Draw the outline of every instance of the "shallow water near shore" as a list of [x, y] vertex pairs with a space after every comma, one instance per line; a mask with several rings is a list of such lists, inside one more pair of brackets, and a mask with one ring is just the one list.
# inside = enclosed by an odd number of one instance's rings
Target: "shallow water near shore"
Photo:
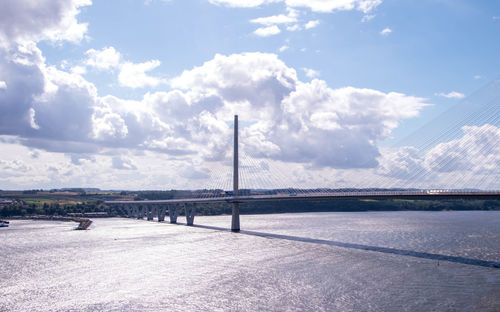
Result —
[[241, 216], [242, 233], [229, 232], [230, 216], [197, 216], [194, 227], [130, 219], [95, 219], [88, 231], [74, 231], [75, 224], [55, 221], [12, 221], [9, 227], [0, 229], [0, 311], [292, 311], [500, 311], [500, 212], [490, 211], [456, 212], [384, 212], [279, 214]]

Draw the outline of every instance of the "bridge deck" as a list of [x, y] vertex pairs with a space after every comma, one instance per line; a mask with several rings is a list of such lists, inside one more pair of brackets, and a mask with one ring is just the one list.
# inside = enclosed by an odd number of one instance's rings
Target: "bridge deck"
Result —
[[265, 201], [280, 200], [301, 200], [324, 199], [366, 198], [397, 198], [428, 199], [458, 199], [462, 198], [475, 199], [500, 199], [500, 191], [482, 192], [458, 192], [436, 191], [386, 191], [382, 192], [347, 192], [325, 193], [299, 194], [254, 195], [250, 196], [225, 196], [217, 197], [195, 198], [160, 200], [122, 201], [104, 201], [108, 204], [167, 204], [190, 203], [235, 202]]

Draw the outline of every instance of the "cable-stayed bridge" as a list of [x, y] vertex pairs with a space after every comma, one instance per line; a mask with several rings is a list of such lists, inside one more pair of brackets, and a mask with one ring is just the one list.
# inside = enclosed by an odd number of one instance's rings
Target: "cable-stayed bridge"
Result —
[[[330, 200], [351, 198], [372, 199], [500, 199], [500, 79], [496, 79], [399, 142], [396, 171], [382, 172], [378, 175], [366, 178], [361, 172], [358, 185], [350, 188], [317, 188], [289, 187], [290, 180], [283, 171], [289, 171], [288, 167], [277, 169], [271, 165], [257, 161], [255, 157], [250, 157], [243, 152], [243, 165], [240, 169], [240, 155], [238, 137], [238, 116], [234, 117], [234, 127], [232, 165], [232, 191], [228, 191], [229, 172], [219, 172], [210, 179], [216, 181], [216, 185], [202, 191], [192, 192], [185, 198], [160, 200], [122, 201], [105, 201], [125, 211], [126, 215], [130, 217], [164, 220], [167, 212], [171, 223], [176, 223], [179, 209], [184, 209], [187, 224], [192, 226], [196, 212], [196, 205], [223, 202], [232, 204], [232, 219], [231, 230], [239, 232], [239, 204], [244, 202], [298, 200]], [[443, 183], [454, 187], [438, 187], [433, 179], [439, 176]], [[255, 168], [266, 166], [267, 176]], [[245, 189], [240, 189], [240, 178], [246, 185]], [[376, 188], [366, 188], [374, 184]], [[386, 179], [391, 174], [393, 179]]]

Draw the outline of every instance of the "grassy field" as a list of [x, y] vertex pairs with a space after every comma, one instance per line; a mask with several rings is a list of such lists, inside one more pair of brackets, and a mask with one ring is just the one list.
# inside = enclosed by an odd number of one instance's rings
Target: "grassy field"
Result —
[[48, 205], [57, 203], [61, 205], [65, 205], [66, 204], [71, 205], [75, 205], [82, 202], [81, 200], [79, 201], [71, 199], [63, 198], [58, 198], [38, 197], [19, 197], [19, 199], [24, 201], [29, 205], [33, 204], [38, 205], [48, 204]]

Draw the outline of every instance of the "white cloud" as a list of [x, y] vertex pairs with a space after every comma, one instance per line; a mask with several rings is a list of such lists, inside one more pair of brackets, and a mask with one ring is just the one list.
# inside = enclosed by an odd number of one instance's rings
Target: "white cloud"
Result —
[[[310, 83], [302, 83], [297, 79], [295, 71], [284, 64], [274, 55], [257, 53], [249, 53], [239, 55], [219, 56], [199, 67], [185, 72], [179, 77], [173, 80], [173, 86], [185, 89], [195, 88], [199, 94], [210, 94], [222, 96], [224, 105], [217, 110], [214, 116], [229, 116], [237, 112], [246, 119], [256, 122], [242, 133], [242, 142], [246, 142], [244, 148], [250, 155], [297, 162], [311, 162], [314, 166], [357, 167], [375, 166], [378, 153], [374, 142], [387, 137], [398, 124], [399, 120], [416, 116], [424, 104], [423, 99], [396, 93], [385, 94], [374, 90], [347, 88], [333, 90], [327, 87], [324, 81], [314, 80]], [[324, 152], [331, 148], [335, 153]]]
[[[135, 63], [124, 61], [120, 53], [113, 47], [106, 47], [100, 50], [91, 49], [86, 52], [87, 58], [84, 62], [86, 66], [95, 68], [101, 70], [108, 70], [119, 69], [118, 80], [121, 86], [133, 88], [155, 87], [161, 84], [166, 84], [167, 81], [164, 79], [147, 75], [146, 72], [150, 71], [161, 65], [160, 61], [156, 60], [140, 63]], [[78, 66], [72, 67], [72, 72], [79, 74], [85, 73], [85, 68]]]
[[106, 47], [101, 50], [90, 49], [86, 53], [88, 58], [85, 62], [86, 66], [94, 67], [101, 70], [107, 70], [113, 68], [119, 67], [121, 62], [121, 54], [114, 49], [114, 47]]
[[287, 29], [289, 31], [297, 31], [302, 29], [300, 25], [298, 24], [293, 24], [295, 25], [287, 26], [286, 30]]
[[373, 19], [376, 16], [373, 14], [367, 14], [365, 15], [364, 15], [361, 21], [362, 22], [364, 23], [369, 21]]
[[314, 21], [310, 21], [306, 23], [304, 27], [306, 28], [304, 29], [311, 29], [317, 27], [320, 23], [320, 21], [318, 20], [312, 20]]
[[19, 0], [3, 0], [0, 12], [0, 45], [7, 45], [29, 41], [38, 41], [46, 39], [54, 41], [66, 41], [77, 42], [83, 39], [87, 30], [87, 24], [78, 22], [76, 18], [81, 7], [91, 5], [91, 0], [47, 0], [41, 1]]
[[[53, 166], [58, 171], [42, 171], [46, 176], [33, 172], [28, 176], [42, 184], [57, 179], [58, 183], [86, 184], [96, 180], [87, 178], [94, 175], [109, 185], [124, 185], [138, 180], [137, 176], [127, 178], [126, 174], [136, 167], [139, 172], [152, 176], [140, 178], [145, 182], [174, 183], [189, 186], [189, 178], [170, 175], [160, 179], [158, 175], [160, 164], [147, 167], [156, 158], [171, 157], [179, 160], [169, 165], [172, 172], [183, 172], [190, 177], [206, 177], [205, 163], [215, 163], [223, 167], [230, 161], [231, 131], [229, 125], [233, 114], [237, 113], [251, 125], [241, 129], [242, 150], [255, 157], [267, 157], [273, 161], [320, 168], [355, 168], [376, 166], [379, 153], [376, 142], [387, 137], [402, 119], [414, 117], [425, 104], [424, 99], [393, 93], [384, 93], [374, 90], [350, 88], [330, 89], [324, 81], [316, 80], [306, 83], [299, 80], [295, 69], [289, 67], [274, 54], [258, 53], [245, 53], [226, 56], [219, 55], [171, 80], [171, 91], [148, 93], [141, 100], [129, 101], [111, 96], [99, 97], [96, 87], [76, 73], [68, 73], [47, 65], [36, 46], [29, 45], [16, 52], [17, 62], [7, 62], [7, 52], [0, 50], [0, 63], [8, 88], [0, 93], [0, 135], [15, 136], [20, 143], [41, 152], [36, 161], [48, 161], [44, 154], [63, 153], [71, 156], [66, 166]], [[122, 83], [132, 86], [156, 85], [145, 72], [158, 66], [158, 62], [153, 61], [140, 64], [119, 63], [120, 74], [129, 73], [122, 77]], [[143, 151], [150, 156], [121, 155], [124, 149], [131, 151]], [[109, 164], [117, 170], [112, 176], [101, 164]], [[195, 172], [187, 172], [186, 158], [196, 167]], [[79, 164], [92, 158], [96, 160], [84, 169]], [[10, 182], [19, 185], [27, 182], [11, 178]], [[117, 64], [112, 62], [97, 62], [94, 64]], [[108, 172], [108, 176], [100, 175], [99, 171]], [[33, 79], [24, 79], [28, 72]], [[104, 69], [116, 65], [102, 65]]]
[[83, 66], [74, 66], [70, 68], [71, 73], [79, 75], [82, 75], [86, 73], [86, 68]]
[[166, 80], [159, 78], [150, 76], [145, 73], [158, 67], [161, 63], [157, 60], [153, 60], [147, 62], [134, 64], [136, 63], [127, 62], [123, 63], [120, 68], [120, 72], [118, 76], [118, 79], [121, 85], [128, 87], [135, 88], [140, 88], [148, 86], [155, 87], [162, 83], [166, 83]]
[[289, 46], [288, 45], [284, 45], [279, 48], [279, 52], [283, 52], [287, 50], [288, 48], [289, 50]]
[[453, 91], [452, 91], [448, 93], [443, 93], [443, 92], [434, 94], [437, 96], [448, 98], [459, 99], [461, 99], [465, 97], [465, 95], [459, 92]]
[[[466, 127], [462, 138], [438, 145], [420, 159], [414, 150], [398, 151], [390, 163], [383, 162], [377, 142], [388, 137], [401, 120], [417, 116], [427, 100], [398, 93], [348, 87], [333, 90], [323, 80], [299, 81], [295, 69], [289, 67], [274, 54], [248, 53], [225, 56], [219, 55], [171, 80], [172, 91], [146, 93], [142, 99], [129, 101], [111, 96], [100, 97], [95, 86], [81, 77], [84, 67], [64, 65], [71, 72], [65, 72], [47, 64], [35, 42], [43, 39], [78, 41], [85, 37], [86, 25], [77, 22], [78, 9], [91, 1], [67, 1], [45, 0], [38, 3], [23, 0], [8, 2], [8, 9], [0, 12], [0, 144], [2, 150], [0, 188], [29, 188], [37, 186], [54, 187], [68, 185], [126, 188], [163, 188], [205, 186], [212, 173], [229, 171], [225, 165], [231, 158], [231, 130], [229, 125], [234, 113], [240, 114], [242, 151], [256, 158], [257, 169], [273, 174], [279, 164], [293, 174], [293, 181], [317, 185], [322, 182], [330, 185], [333, 177], [337, 186], [349, 178], [335, 168], [373, 168], [380, 162], [385, 176], [398, 175], [397, 170], [410, 174], [412, 167], [428, 168], [446, 175], [465, 164], [491, 178], [497, 177], [499, 131], [495, 126]], [[158, 60], [135, 64], [122, 59], [117, 51], [109, 47], [89, 52], [87, 66], [99, 69], [118, 69], [120, 83], [133, 87], [152, 86], [164, 83], [163, 79], [151, 77], [146, 73], [160, 66]], [[288, 7], [299, 7], [319, 11], [347, 9], [370, 11], [381, 1], [340, 1], [285, 1]], [[273, 1], [238, 1], [238, 6], [259, 6]], [[212, 0], [213, 3], [231, 5], [231, 0]], [[365, 175], [356, 175], [353, 179], [366, 179]], [[217, 169], [210, 172], [209, 165]], [[470, 159], [463, 161], [464, 154]]]
[[418, 173], [422, 168], [422, 160], [417, 149], [413, 147], [400, 147], [402, 148], [388, 149], [383, 149], [380, 158], [378, 158], [379, 165], [376, 171], [378, 174], [404, 180], [410, 178]]
[[282, 31], [275, 25], [272, 26], [259, 28], [254, 31], [254, 34], [261, 37], [266, 37], [279, 34]]
[[[375, 16], [367, 14], [383, 2], [380, 0], [292, 0], [208, 0], [211, 4], [222, 5], [231, 7], [250, 8], [258, 7], [266, 4], [275, 3], [285, 3], [288, 15], [281, 14], [272, 16], [256, 18], [251, 20], [252, 23], [257, 23], [265, 26], [254, 31], [254, 34], [264, 37], [279, 34], [280, 30], [277, 25], [287, 24], [286, 29], [289, 31], [296, 31], [304, 29], [298, 23], [299, 9], [308, 9], [314, 12], [330, 13], [336, 11], [343, 11], [355, 10], [364, 12], [366, 14], [362, 21], [367, 21]], [[317, 20], [307, 22], [304, 26], [305, 29], [310, 29], [316, 27], [320, 22]]]
[[29, 115], [30, 125], [33, 129], [38, 130], [40, 129], [39, 125], [36, 122], [35, 116], [36, 114], [34, 109], [32, 108], [30, 108], [29, 111]]
[[369, 12], [382, 3], [382, 0], [344, 0], [340, 1], [336, 0], [284, 0], [287, 6], [296, 8], [301, 7], [307, 8], [315, 12], [329, 12], [345, 10], [357, 10], [361, 11], [365, 13]]
[[293, 23], [297, 22], [297, 18], [293, 16], [289, 16], [281, 14], [281, 15], [270, 16], [268, 17], [263, 17], [250, 20], [252, 21], [250, 22], [260, 24], [266, 26], [270, 26], [280, 24], [284, 24]]
[[123, 170], [135, 170], [138, 168], [132, 163], [131, 159], [124, 157], [118, 156], [114, 156], [116, 157], [112, 157], [112, 167], [116, 169]]
[[[264, 37], [277, 34], [281, 32], [281, 31], [277, 25], [288, 24], [287, 29], [297, 30], [301, 27], [297, 24], [298, 20], [297, 17], [299, 16], [299, 12], [292, 8], [287, 8], [288, 15], [277, 15], [266, 17], [257, 18], [250, 21], [253, 23], [257, 23], [267, 27], [262, 27], [253, 32], [255, 34]], [[290, 24], [294, 23], [291, 27]], [[293, 27], [298, 27], [296, 29]]]
[[472, 77], [476, 80], [483, 78], [479, 75], [475, 75]]
[[257, 7], [264, 4], [275, 2], [279, 2], [279, 0], [207, 0], [211, 3], [218, 5], [225, 5], [231, 7], [242, 7], [244, 8]]
[[384, 28], [381, 32], [380, 30], [380, 34], [384, 36], [386, 36], [390, 34], [391, 32], [392, 34], [392, 30], [389, 28]]
[[272, 3], [285, 3], [288, 8], [307, 8], [314, 12], [329, 12], [345, 10], [357, 10], [366, 13], [370, 12], [383, 2], [380, 0], [305, 0], [209, 0], [209, 2], [218, 5], [223, 5], [231, 7], [236, 7], [247, 8], [256, 7]]
[[320, 72], [319, 71], [308, 68], [302, 68], [305, 73], [307, 77], [312, 78], [318, 77], [320, 74]]
[[462, 126], [463, 135], [447, 142], [442, 142], [421, 151], [412, 147], [404, 147], [393, 149], [383, 149], [379, 162], [377, 173], [395, 179], [391, 185], [405, 185], [413, 187], [427, 188], [431, 187], [442, 188], [475, 188], [498, 189], [500, 185], [497, 178], [500, 173], [500, 148], [497, 143], [500, 139], [500, 128], [490, 124], [484, 124], [480, 126]]
[[497, 172], [500, 167], [500, 146], [496, 143], [500, 141], [500, 128], [490, 124], [486, 124], [481, 126], [463, 126], [462, 130], [464, 134], [461, 138], [439, 144], [432, 148], [425, 156], [425, 165], [430, 171], [446, 172], [467, 170]]

